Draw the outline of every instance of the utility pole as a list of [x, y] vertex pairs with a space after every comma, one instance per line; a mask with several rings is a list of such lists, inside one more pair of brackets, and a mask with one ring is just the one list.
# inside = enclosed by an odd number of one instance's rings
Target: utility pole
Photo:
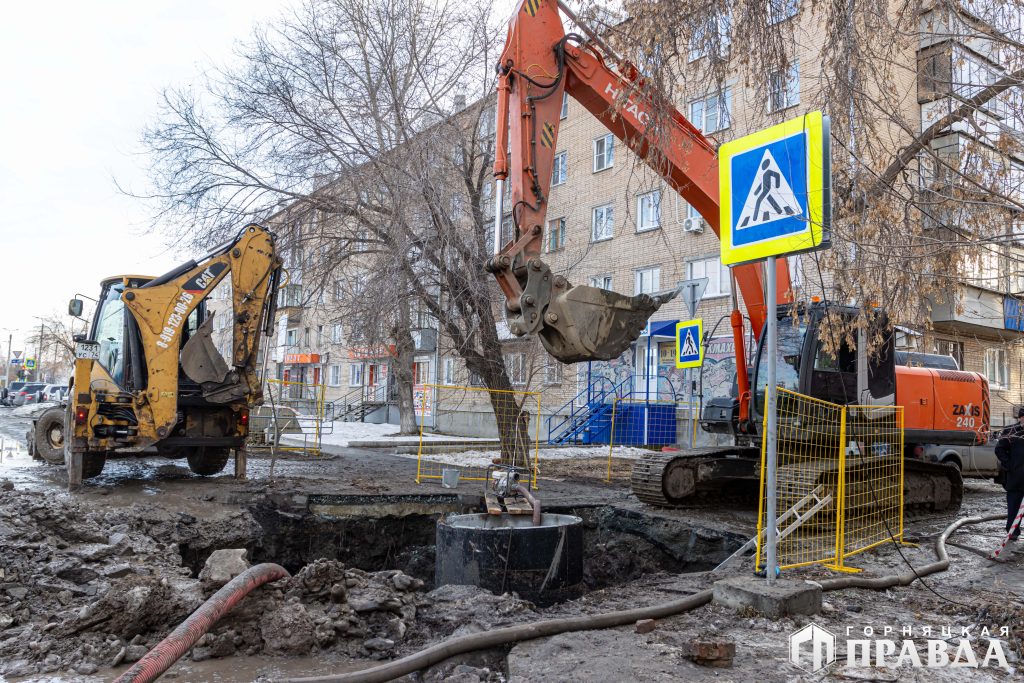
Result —
[[10, 383], [10, 371], [12, 351], [12, 345], [13, 333], [11, 332], [8, 339], [7, 354], [5, 364], [4, 373], [5, 387], [9, 387]]
[[36, 368], [35, 378], [38, 383], [42, 375], [42, 344], [44, 329], [44, 324], [41, 319], [39, 337], [37, 343]]

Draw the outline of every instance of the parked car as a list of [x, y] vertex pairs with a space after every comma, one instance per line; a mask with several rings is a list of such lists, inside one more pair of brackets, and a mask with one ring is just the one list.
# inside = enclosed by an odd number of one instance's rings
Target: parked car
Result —
[[27, 383], [14, 393], [12, 405], [16, 407], [37, 402], [38, 392], [47, 385], [43, 383]]
[[964, 478], [988, 478], [993, 477], [998, 473], [999, 467], [994, 451], [998, 436], [990, 439], [988, 443], [981, 445], [966, 446], [958, 445], [927, 445], [924, 450], [923, 459], [927, 461], [944, 463], [956, 466]]
[[37, 399], [38, 402], [60, 402], [64, 392], [67, 388], [66, 386], [57, 384], [48, 384], [38, 392]]
[[12, 406], [13, 404], [14, 398], [17, 393], [27, 382], [21, 381], [13, 381], [8, 387], [8, 393], [6, 398], [2, 404], [8, 406]]

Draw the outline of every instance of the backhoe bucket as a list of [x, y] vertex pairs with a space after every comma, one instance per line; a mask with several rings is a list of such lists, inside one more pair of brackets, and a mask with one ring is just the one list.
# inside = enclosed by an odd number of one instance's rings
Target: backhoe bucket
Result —
[[619, 357], [642, 332], [648, 320], [662, 305], [676, 296], [677, 291], [655, 296], [644, 294], [627, 296], [611, 291], [589, 286], [570, 286], [561, 293], [556, 285], [538, 334], [546, 350], [554, 357], [564, 363], [597, 360], [609, 360]]

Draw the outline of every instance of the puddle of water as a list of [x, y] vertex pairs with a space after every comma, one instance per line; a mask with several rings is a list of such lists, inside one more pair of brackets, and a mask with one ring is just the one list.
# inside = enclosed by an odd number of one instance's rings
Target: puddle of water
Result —
[[5, 435], [0, 435], [0, 468], [15, 466], [24, 466], [33, 462], [23, 441], [15, 439]]
[[[234, 683], [275, 680], [286, 678], [344, 673], [364, 669], [379, 662], [368, 662], [332, 661], [334, 657], [321, 655], [280, 658], [263, 655], [249, 656], [236, 655], [231, 657], [194, 662], [187, 659], [180, 660], [160, 678], [165, 681], [185, 682], [202, 681], [212, 683]], [[123, 665], [113, 669], [102, 669], [92, 676], [64, 673], [44, 674], [23, 678], [5, 678], [0, 675], [0, 683], [99, 683], [112, 680], [129, 669], [129, 665]]]

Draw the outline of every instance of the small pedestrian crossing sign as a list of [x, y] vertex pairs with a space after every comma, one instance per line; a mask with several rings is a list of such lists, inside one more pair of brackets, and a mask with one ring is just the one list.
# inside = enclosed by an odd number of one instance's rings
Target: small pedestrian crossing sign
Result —
[[812, 113], [722, 145], [719, 154], [722, 263], [728, 265], [759, 260], [768, 256], [790, 254], [828, 246], [831, 214], [829, 122], [819, 111]]
[[676, 368], [688, 368], [701, 367], [703, 360], [702, 331], [702, 319], [695, 319], [676, 323]]

